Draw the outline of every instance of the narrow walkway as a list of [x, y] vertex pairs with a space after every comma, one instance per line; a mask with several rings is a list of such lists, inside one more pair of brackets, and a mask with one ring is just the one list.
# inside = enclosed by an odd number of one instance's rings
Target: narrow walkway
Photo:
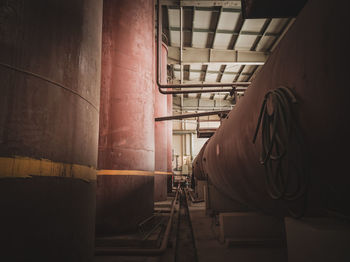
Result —
[[180, 212], [178, 224], [177, 238], [176, 243], [175, 262], [197, 262], [198, 260], [195, 245], [192, 229], [187, 202], [185, 192], [181, 190], [180, 201]]

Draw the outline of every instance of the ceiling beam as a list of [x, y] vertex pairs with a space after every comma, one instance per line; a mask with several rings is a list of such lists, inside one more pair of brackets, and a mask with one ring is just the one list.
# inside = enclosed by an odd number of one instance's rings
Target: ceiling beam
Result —
[[[241, 32], [234, 30], [217, 29], [217, 30], [213, 29], [191, 28], [183, 28], [183, 32], [192, 33], [190, 32], [206, 33], [217, 34], [215, 33], [226, 34], [231, 34], [236, 36], [240, 35], [255, 36], [263, 36], [261, 33], [262, 32], [248, 31], [241, 31]], [[268, 32], [263, 35], [265, 36], [275, 37], [279, 37], [281, 35], [277, 33]], [[180, 31], [180, 27], [169, 27], [169, 30], [172, 31]]]
[[[187, 48], [183, 48], [183, 55], [182, 64], [210, 64], [217, 63], [215, 64], [240, 65], [263, 65], [267, 59], [269, 54], [268, 52], [247, 51], [229, 50], [225, 50], [206, 48], [189, 48], [185, 47]], [[174, 47], [168, 46], [168, 64], [179, 64], [180, 60], [180, 50], [178, 47]]]
[[296, 19], [294, 18], [290, 18], [286, 23], [282, 30], [282, 31], [280, 35], [275, 41], [272, 45], [270, 49], [272, 51], [273, 51], [281, 40], [285, 35], [286, 33], [294, 23]]
[[214, 34], [212, 42], [211, 47], [214, 48], [214, 44], [216, 39], [218, 28], [218, 27], [220, 20], [223, 8], [224, 7], [221, 7], [219, 13], [216, 23]]
[[270, 24], [272, 20], [273, 19], [269, 18], [267, 19], [266, 19], [264, 24], [260, 32], [260, 34], [256, 39], [254, 42], [254, 43], [250, 50], [253, 51], [255, 51], [257, 48], [259, 43], [263, 36], [267, 36], [268, 32], [267, 34], [267, 29]]
[[[235, 75], [239, 73], [238, 71], [236, 72], [228, 72], [230, 71], [224, 72], [220, 67], [220, 69], [219, 71], [213, 70], [207, 70], [203, 71], [203, 70], [192, 69], [186, 70], [195, 73], [201, 73], [216, 74], [221, 75], [219, 74], [231, 75]], [[249, 76], [253, 73], [245, 72], [244, 72], [240, 74], [243, 75]], [[179, 72], [181, 70], [177, 68], [173, 70]], [[204, 80], [199, 82], [201, 82], [201, 83], [206, 81]], [[222, 82], [217, 80], [216, 82]], [[194, 82], [192, 81], [186, 81], [189, 82]]]
[[196, 7], [192, 7], [192, 18], [191, 33], [191, 47], [193, 47], [193, 35], [194, 25], [195, 15]]
[[187, 0], [181, 0], [183, 1], [175, 0], [160, 0], [160, 4], [162, 5], [175, 6], [189, 6], [206, 7], [219, 6], [228, 7], [241, 8], [241, 1], [239, 0], [230, 1], [224, 0], [215, 1], [199, 0], [191, 0], [193, 1]]
[[241, 66], [238, 72], [235, 77], [234, 82], [236, 82], [239, 78], [243, 71], [245, 67], [245, 65], [241, 65]]
[[234, 50], [239, 36], [239, 31], [240, 32], [241, 32], [244, 22], [244, 20], [241, 12], [240, 14], [234, 30], [236, 32], [238, 32], [237, 36], [235, 33], [234, 35], [233, 33], [232, 38], [228, 49], [230, 49]]

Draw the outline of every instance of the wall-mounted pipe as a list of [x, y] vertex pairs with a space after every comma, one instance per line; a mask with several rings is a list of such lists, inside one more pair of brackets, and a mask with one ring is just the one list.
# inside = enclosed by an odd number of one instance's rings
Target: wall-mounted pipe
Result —
[[[226, 87], [243, 86], [241, 85], [247, 86], [251, 83], [249, 82], [242, 82], [228, 83], [206, 84], [183, 84], [175, 85], [177, 84], [167, 85], [162, 85], [160, 81], [161, 69], [161, 63], [160, 59], [161, 55], [161, 51], [162, 37], [161, 39], [162, 31], [162, 11], [161, 9], [162, 7], [159, 0], [157, 0], [157, 9], [158, 7], [157, 13], [158, 17], [157, 18], [157, 68], [157, 83], [159, 92], [163, 94], [175, 94], [170, 91], [165, 91], [161, 89], [166, 88], [193, 88], [198, 87], [202, 88], [215, 87]], [[176, 91], [179, 92], [184, 92], [182, 91]], [[178, 93], [176, 94], [180, 94], [182, 93]], [[200, 93], [204, 91], [199, 92]]]
[[168, 120], [181, 119], [195, 117], [205, 116], [214, 115], [222, 115], [227, 114], [232, 110], [224, 110], [220, 111], [215, 111], [207, 112], [197, 113], [187, 114], [177, 115], [162, 117], [155, 118], [155, 121], [164, 121]]
[[242, 89], [238, 89], [234, 87], [230, 88], [232, 89], [215, 89], [195, 90], [188, 90], [170, 91], [161, 91], [161, 93], [166, 94], [181, 94], [198, 93], [218, 93], [227, 92], [231, 93], [238, 92], [242, 92], [246, 91], [246, 88]]
[[[202, 88], [221, 87], [227, 87], [244, 86], [248, 86], [252, 83], [250, 82], [233, 82], [231, 83], [222, 83], [200, 84], [181, 84], [183, 85], [177, 84], [169, 84], [161, 86], [161, 88], [172, 88], [170, 89], [177, 88]], [[243, 91], [247, 90], [245, 89], [241, 90]]]

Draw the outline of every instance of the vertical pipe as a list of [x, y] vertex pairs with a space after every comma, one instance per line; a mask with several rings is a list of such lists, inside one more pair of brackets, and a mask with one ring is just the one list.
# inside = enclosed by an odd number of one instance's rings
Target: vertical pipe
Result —
[[[168, 139], [167, 135], [168, 129], [166, 121], [161, 122], [157, 121], [155, 124], [155, 165], [154, 188], [154, 201], [163, 201], [167, 199], [167, 153]], [[158, 91], [158, 87], [156, 83], [154, 84], [155, 92], [155, 102], [154, 107], [155, 113], [155, 117], [158, 117], [166, 115], [168, 110], [167, 105], [167, 96], [165, 96]], [[162, 70], [161, 83], [166, 85], [167, 81], [167, 61], [168, 53], [167, 46], [162, 42], [162, 54], [161, 58], [162, 62]]]
[[190, 159], [191, 163], [193, 159], [193, 135], [194, 134], [190, 133]]
[[119, 1], [104, 0], [102, 56], [102, 73], [100, 127], [99, 152], [98, 166], [100, 170], [98, 174], [96, 228], [97, 234], [108, 233], [116, 233], [136, 230], [138, 223], [153, 213], [154, 175], [154, 88], [152, 82], [154, 71], [153, 59], [154, 33], [154, 4], [152, 0]]
[[[180, 84], [183, 84], [183, 63], [182, 65], [183, 57], [183, 8], [181, 5], [180, 10], [180, 18], [179, 16], [180, 22]], [[181, 162], [182, 168], [184, 165], [184, 153], [185, 149], [184, 145], [185, 141], [184, 134], [182, 134], [181, 137]], [[183, 94], [180, 94], [180, 106], [181, 114], [183, 114], [183, 98], [184, 100]], [[181, 120], [181, 130], [184, 130], [184, 120]]]
[[183, 8], [181, 5], [180, 10], [180, 83], [183, 84], [183, 63], [182, 65], [183, 59]]
[[[167, 179], [167, 191], [169, 194], [172, 190], [172, 157], [173, 159], [172, 152], [172, 148], [173, 136], [172, 132], [173, 126], [173, 122], [171, 121], [166, 121], [167, 125], [167, 170], [168, 174]], [[167, 115], [172, 115], [172, 95], [168, 95], [167, 98]]]
[[92, 261], [94, 246], [94, 225], [99, 108], [102, 17], [102, 1], [90, 0], [37, 0], [33, 1], [14, 0], [0, 2], [0, 80], [1, 84], [0, 109], [0, 261]]

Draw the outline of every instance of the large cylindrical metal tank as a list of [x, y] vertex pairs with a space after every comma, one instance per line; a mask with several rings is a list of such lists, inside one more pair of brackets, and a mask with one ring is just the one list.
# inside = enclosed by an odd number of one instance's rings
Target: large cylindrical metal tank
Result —
[[102, 73], [99, 150], [98, 163], [99, 170], [97, 181], [97, 204], [96, 233], [115, 233], [136, 230], [138, 223], [153, 214], [154, 174], [154, 88], [153, 81], [154, 67], [153, 63], [154, 55], [153, 51], [154, 41], [154, 4], [152, 0], [122, 1], [105, 0], [103, 10]]
[[[283, 216], [290, 214], [290, 209], [300, 212], [306, 207], [306, 214], [320, 214], [328, 210], [350, 215], [349, 196], [350, 179], [346, 172], [349, 143], [348, 135], [350, 131], [350, 127], [347, 123], [349, 118], [348, 100], [350, 91], [343, 76], [347, 75], [347, 63], [350, 55], [345, 51], [349, 45], [349, 40], [341, 34], [343, 26], [348, 20], [348, 9], [349, 5], [347, 1], [340, 1], [335, 5], [330, 5], [325, 1], [309, 0], [297, 18], [295, 23], [281, 41], [235, 108], [230, 113], [210, 140], [204, 152], [202, 161], [206, 159], [203, 163], [204, 169], [208, 176], [209, 181], [225, 194], [233, 199], [265, 213]], [[255, 145], [252, 141], [258, 121], [261, 106], [266, 93], [281, 86], [289, 87], [296, 95], [298, 102], [295, 106], [298, 113], [297, 117], [304, 141], [305, 153], [302, 157], [307, 167], [307, 172], [309, 179], [306, 196], [297, 202], [282, 200], [273, 200], [266, 191], [264, 167], [260, 164], [261, 142], [260, 132]], [[294, 175], [291, 180], [295, 179]]]
[[205, 143], [196, 157], [193, 161], [192, 168], [192, 174], [196, 180], [207, 180], [207, 175], [203, 169], [203, 162], [207, 160], [203, 158], [204, 151], [210, 139], [208, 139]]
[[94, 246], [96, 169], [97, 157], [99, 110], [102, 19], [102, 1], [90, 0], [85, 1], [75, 0], [35, 0], [31, 1], [17, 0], [6, 1], [0, 0], [0, 79], [1, 85], [0, 108], [0, 261], [92, 261]]
[[[155, 124], [155, 165], [154, 188], [154, 201], [163, 201], [167, 199], [167, 154], [168, 140], [167, 134], [168, 130], [167, 121], [156, 121]], [[161, 94], [158, 90], [158, 86], [156, 83], [155, 88], [155, 96], [154, 111], [155, 117], [167, 116], [167, 95]], [[167, 84], [167, 59], [168, 53], [167, 46], [162, 42], [161, 53], [161, 66], [162, 64], [161, 73], [161, 84]]]

